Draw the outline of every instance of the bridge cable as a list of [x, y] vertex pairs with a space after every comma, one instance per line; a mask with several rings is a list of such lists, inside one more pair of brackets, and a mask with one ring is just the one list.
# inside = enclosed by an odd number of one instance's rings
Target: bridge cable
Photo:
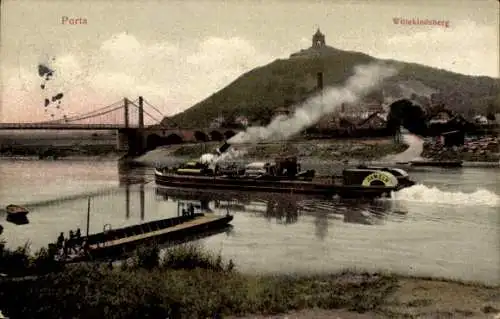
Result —
[[144, 98], [144, 102], [150, 107], [158, 113], [163, 117], [164, 117], [164, 114], [160, 111], [154, 106], [145, 99]]
[[[102, 111], [109, 108], [113, 108], [117, 106], [120, 103], [122, 103], [122, 101], [118, 101], [103, 107], [97, 109], [89, 112], [76, 115], [73, 116], [68, 118], [80, 117], [78, 116], [86, 115]], [[60, 119], [63, 120], [65, 119]], [[58, 120], [53, 120], [56, 121]], [[51, 120], [50, 122], [52, 122]]]
[[[166, 126], [166, 125], [162, 123], [162, 120], [160, 120], [154, 116], [152, 115], [148, 112], [143, 109], [143, 113], [147, 115], [148, 116], [156, 122], [157, 123], [152, 125], [158, 125], [163, 128], [167, 129], [171, 129], [170, 128]], [[139, 106], [134, 103], [131, 104], [137, 108], [139, 108]]]
[[162, 117], [163, 118], [160, 122], [159, 120], [160, 123], [165, 119], [169, 122], [173, 124], [174, 127], [180, 127], [179, 124], [174, 121], [168, 117], [166, 116], [155, 107], [152, 105], [147, 101], [145, 101], [147, 104], [149, 106], [159, 113]]
[[108, 110], [97, 114], [85, 115], [78, 118], [75, 118], [71, 120], [72, 122], [86, 119], [91, 118], [97, 117], [103, 115], [113, 112], [122, 108], [122, 106], [118, 106], [113, 109]]
[[[159, 123], [162, 121], [158, 119], [152, 115], [148, 112], [144, 110], [144, 107], [143, 109], [143, 113], [149, 116], [150, 118]], [[134, 103], [130, 103], [134, 106], [138, 109], [139, 109], [139, 106]]]
[[[72, 122], [81, 120], [83, 118], [87, 118], [100, 116], [101, 115], [103, 111], [109, 111], [107, 110], [100, 109], [90, 112], [81, 114], [72, 116], [72, 117], [59, 120], [59, 121], [68, 122]], [[113, 108], [108, 110], [110, 111], [114, 111], [122, 107], [123, 106], [116, 106]]]
[[165, 115], [150, 103], [147, 100], [146, 102], [147, 104], [161, 115], [163, 119], [165, 119], [169, 122], [173, 124], [173, 126], [178, 127], [180, 127], [178, 123], [174, 121], [169, 117]]
[[111, 104], [89, 112], [81, 114], [73, 115], [73, 116], [60, 119], [53, 120], [40, 122], [35, 122], [38, 124], [46, 124], [53, 123], [66, 122], [75, 121], [75, 119], [77, 119], [82, 116], [86, 116], [97, 112], [100, 112], [106, 109], [114, 107], [119, 103], [122, 103], [122, 101], [118, 101]]

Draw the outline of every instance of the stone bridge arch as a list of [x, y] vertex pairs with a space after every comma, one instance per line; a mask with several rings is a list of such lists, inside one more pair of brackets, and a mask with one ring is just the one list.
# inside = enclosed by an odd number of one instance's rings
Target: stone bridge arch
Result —
[[199, 131], [195, 131], [194, 133], [194, 137], [197, 143], [198, 142], [206, 142], [210, 139], [209, 138], [205, 132]]
[[210, 137], [210, 140], [215, 141], [220, 141], [224, 140], [224, 135], [220, 132], [216, 130], [214, 130], [209, 133]]
[[235, 131], [231, 130], [228, 130], [224, 132], [224, 136], [226, 139], [230, 139], [231, 138], [235, 135], [236, 135]]
[[152, 150], [162, 145], [163, 145], [163, 141], [162, 137], [157, 134], [151, 134], [147, 136], [146, 143], [146, 149], [148, 150]]
[[184, 142], [184, 141], [183, 137], [178, 134], [174, 133], [171, 133], [163, 139], [163, 144], [165, 145], [180, 144]]

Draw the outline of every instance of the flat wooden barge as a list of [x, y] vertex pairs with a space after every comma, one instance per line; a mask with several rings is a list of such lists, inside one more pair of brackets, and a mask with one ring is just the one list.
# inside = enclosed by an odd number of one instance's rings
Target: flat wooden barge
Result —
[[100, 233], [82, 237], [79, 241], [83, 245], [82, 250], [83, 254], [79, 256], [73, 256], [67, 259], [72, 262], [93, 259], [98, 259], [122, 255], [133, 250], [139, 246], [152, 243], [159, 243], [181, 241], [188, 237], [195, 237], [200, 234], [226, 228], [233, 219], [231, 215], [222, 216], [209, 213], [195, 213], [189, 216], [181, 216], [159, 220], [118, 229], [113, 229]]

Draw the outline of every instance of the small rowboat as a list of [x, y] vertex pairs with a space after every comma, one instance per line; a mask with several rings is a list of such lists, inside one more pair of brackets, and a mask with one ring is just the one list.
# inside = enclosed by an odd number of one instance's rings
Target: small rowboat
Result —
[[6, 207], [6, 211], [9, 217], [15, 217], [19, 218], [22, 217], [26, 217], [26, 215], [30, 212], [25, 208], [21, 206], [12, 204], [7, 206]]

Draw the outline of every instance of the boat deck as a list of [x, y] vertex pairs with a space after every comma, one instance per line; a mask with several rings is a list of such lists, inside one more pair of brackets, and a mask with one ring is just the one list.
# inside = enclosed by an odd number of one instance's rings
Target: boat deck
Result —
[[226, 217], [222, 216], [213, 214], [206, 214], [195, 218], [171, 227], [166, 228], [135, 235], [125, 237], [107, 241], [103, 243], [89, 245], [89, 250], [94, 250], [102, 248], [106, 248], [126, 244], [137, 241], [145, 240], [146, 239], [163, 235], [173, 232], [204, 224], [219, 220]]

